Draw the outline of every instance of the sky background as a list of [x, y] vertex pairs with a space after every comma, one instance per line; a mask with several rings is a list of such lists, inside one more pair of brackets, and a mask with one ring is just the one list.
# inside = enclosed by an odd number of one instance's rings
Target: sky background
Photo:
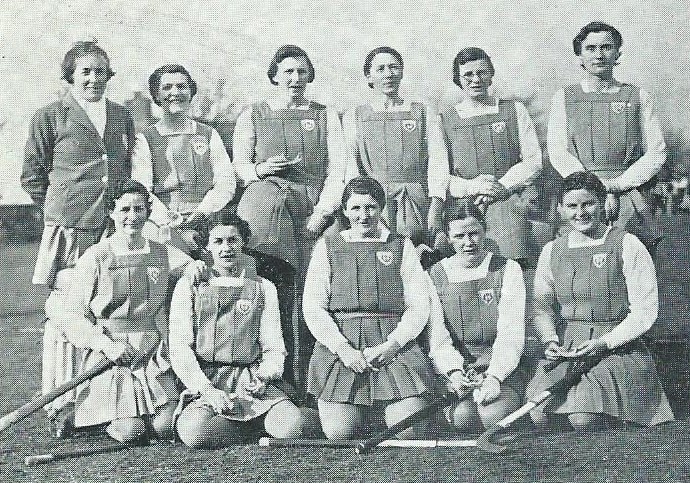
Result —
[[309, 97], [344, 110], [369, 94], [362, 72], [363, 59], [371, 48], [388, 44], [401, 52], [405, 62], [402, 96], [426, 101], [435, 108], [460, 96], [459, 89], [451, 82], [452, 59], [460, 48], [475, 45], [486, 49], [498, 70], [493, 83], [496, 95], [528, 99], [528, 108], [537, 122], [541, 142], [545, 143], [545, 123], [551, 96], [559, 86], [579, 79], [581, 70], [571, 47], [572, 38], [583, 24], [598, 19], [616, 25], [624, 36], [623, 54], [615, 77], [642, 86], [656, 97], [662, 125], [677, 164], [688, 164], [690, 152], [690, 2], [661, 0], [656, 2], [614, 1], [526, 1], [486, 0], [482, 2], [422, 0], [418, 2], [346, 0], [281, 1], [213, 0], [198, 2], [174, 0], [158, 1], [82, 0], [37, 2], [24, 0], [20, 2], [4, 2], [0, 14], [0, 191], [4, 203], [28, 202], [18, 182], [30, 118], [37, 109], [55, 99], [61, 87], [59, 64], [73, 41], [95, 37], [110, 56], [116, 75], [109, 83], [108, 96], [119, 103], [131, 97], [135, 90], [145, 90], [149, 73], [163, 63], [174, 62], [186, 65], [202, 89], [214, 89], [219, 79], [227, 79], [222, 94], [240, 105], [266, 96], [272, 91], [265, 72], [275, 49], [286, 42], [304, 47], [316, 67], [316, 79], [307, 92]]

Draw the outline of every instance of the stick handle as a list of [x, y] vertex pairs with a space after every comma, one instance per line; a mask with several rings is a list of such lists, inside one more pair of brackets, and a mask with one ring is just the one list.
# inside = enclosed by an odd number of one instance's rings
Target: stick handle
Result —
[[27, 466], [31, 466], [35, 465], [48, 463], [76, 457], [88, 456], [113, 452], [134, 447], [137, 444], [127, 443], [119, 443], [106, 446], [101, 446], [94, 448], [81, 449], [72, 451], [54, 452], [49, 454], [35, 455], [26, 457], [24, 461]]
[[32, 466], [40, 464], [44, 464], [49, 463], [55, 460], [54, 454], [44, 454], [42, 455], [35, 455], [26, 457], [24, 461], [26, 466]]
[[400, 432], [408, 428], [414, 424], [425, 419], [436, 412], [442, 407], [448, 404], [456, 397], [455, 393], [446, 393], [434, 400], [426, 407], [414, 413], [376, 435], [358, 444], [355, 450], [359, 454], [365, 454], [373, 448], [383, 441], [394, 437]]
[[104, 358], [91, 368], [78, 375], [69, 381], [41, 396], [29, 402], [12, 412], [0, 418], [0, 432], [17, 422], [39, 410], [62, 395], [83, 383], [99, 375], [114, 366], [114, 362]]

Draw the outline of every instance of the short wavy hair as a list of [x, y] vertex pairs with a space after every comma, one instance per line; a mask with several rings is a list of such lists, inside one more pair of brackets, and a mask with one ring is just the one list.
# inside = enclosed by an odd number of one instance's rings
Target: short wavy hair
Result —
[[475, 218], [482, 226], [486, 231], [487, 225], [484, 214], [482, 212], [471, 200], [465, 199], [456, 199], [454, 198], [447, 202], [444, 210], [442, 219], [443, 223], [443, 228], [446, 234], [448, 234], [450, 221], [463, 220], [470, 217]]
[[479, 60], [484, 60], [488, 62], [490, 69], [491, 75], [494, 75], [495, 69], [490, 56], [482, 49], [478, 47], [467, 47], [459, 51], [453, 61], [453, 82], [458, 86], [462, 87], [460, 80], [461, 77], [460, 66], [472, 61]]
[[347, 202], [353, 194], [367, 194], [371, 196], [375, 199], [381, 209], [385, 208], [386, 198], [385, 191], [379, 182], [373, 178], [368, 176], [358, 176], [348, 182], [344, 189], [341, 201], [341, 206], [344, 211], [347, 205]]
[[[387, 46], [382, 46], [374, 49], [369, 52], [365, 58], [363, 68], [364, 74], [367, 78], [370, 74], [373, 61], [375, 56], [382, 53], [386, 53], [392, 55], [400, 64], [404, 70], [404, 64], [403, 59], [400, 53], [395, 49], [391, 47]], [[370, 88], [373, 88], [373, 83], [369, 82], [368, 84]]]
[[588, 171], [580, 171], [568, 175], [563, 181], [559, 193], [559, 203], [562, 204], [565, 194], [571, 191], [582, 189], [589, 191], [595, 195], [602, 203], [605, 200], [607, 193], [606, 187], [600, 179], [594, 174]]
[[232, 212], [226, 209], [223, 209], [210, 215], [207, 222], [198, 227], [197, 231], [199, 234], [199, 241], [201, 246], [206, 247], [210, 240], [210, 231], [217, 226], [232, 226], [236, 227], [246, 246], [251, 236], [251, 231], [248, 222], [244, 220]]
[[106, 52], [95, 41], [81, 41], [75, 42], [65, 55], [61, 64], [61, 78], [70, 84], [74, 84], [74, 74], [76, 67], [76, 60], [84, 56], [93, 55], [103, 58], [106, 62], [108, 67], [108, 80], [116, 74], [110, 67], [110, 60]]
[[309, 57], [303, 49], [295, 45], [288, 44], [280, 47], [274, 55], [270, 63], [267, 71], [267, 75], [272, 85], [277, 85], [277, 83], [274, 79], [278, 69], [278, 64], [287, 58], [298, 58], [302, 57], [305, 58], [309, 68], [309, 76], [306, 82], [311, 83], [315, 77], [315, 70]]
[[160, 105], [160, 101], [158, 99], [158, 91], [159, 93], [161, 79], [164, 74], [168, 74], [179, 73], [183, 74], [187, 77], [191, 92], [192, 99], [197, 92], [197, 85], [195, 81], [191, 76], [184, 66], [177, 64], [166, 64], [153, 71], [148, 80], [149, 91], [154, 102], [158, 105]]
[[620, 32], [614, 27], [606, 23], [598, 21], [594, 21], [589, 23], [583, 27], [573, 39], [573, 51], [577, 56], [581, 55], [582, 43], [590, 33], [599, 32], [610, 32], [613, 38], [615, 47], [619, 50], [623, 43], [622, 36]]
[[112, 187], [110, 197], [107, 197], [106, 206], [108, 212], [112, 212], [115, 208], [116, 201], [126, 194], [130, 193], [135, 194], [139, 194], [143, 197], [148, 216], [150, 216], [152, 209], [151, 194], [143, 184], [131, 179], [127, 179], [116, 182]]

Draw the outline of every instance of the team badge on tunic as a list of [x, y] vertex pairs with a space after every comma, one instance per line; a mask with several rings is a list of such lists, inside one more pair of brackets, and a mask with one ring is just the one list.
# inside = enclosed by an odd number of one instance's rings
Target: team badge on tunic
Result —
[[597, 268], [601, 268], [605, 265], [607, 258], [608, 253], [597, 253], [599, 254], [594, 254], [592, 257], [592, 261], [593, 265]]
[[480, 299], [485, 305], [489, 305], [494, 301], [495, 297], [494, 289], [489, 289], [485, 290], [482, 290], [478, 291], [478, 294]]
[[206, 138], [202, 135], [196, 135], [192, 137], [190, 142], [195, 153], [200, 156], [204, 155], [209, 149], [209, 144]]
[[304, 130], [307, 131], [312, 132], [315, 128], [315, 121], [312, 119], [302, 119], [301, 121], [301, 125]]
[[251, 306], [251, 302], [249, 300], [245, 299], [239, 299], [236, 303], [236, 307], [237, 311], [244, 315], [248, 314], [250, 310]]
[[491, 126], [493, 131], [498, 134], [503, 133], [506, 129], [506, 125], [505, 121], [499, 121], [498, 122], [494, 122]]
[[623, 113], [625, 110], [626, 106], [626, 102], [611, 102], [611, 109], [614, 113], [619, 114]]
[[150, 282], [154, 284], [158, 283], [160, 277], [161, 271], [162, 270], [158, 267], [147, 267], [147, 275]]
[[393, 260], [393, 256], [392, 252], [388, 251], [377, 251], [376, 254], [377, 258], [383, 265], [387, 266], [391, 265], [391, 264]]
[[402, 126], [405, 131], [409, 133], [410, 133], [415, 130], [415, 129], [417, 125], [415, 120], [409, 119], [407, 119], [402, 121]]

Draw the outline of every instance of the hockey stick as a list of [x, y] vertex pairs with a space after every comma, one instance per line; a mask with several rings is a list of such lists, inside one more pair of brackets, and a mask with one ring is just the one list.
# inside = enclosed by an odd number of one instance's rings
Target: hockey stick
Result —
[[[315, 439], [280, 439], [276, 438], [262, 437], [259, 441], [259, 447], [279, 447], [283, 448], [304, 447], [339, 448], [355, 448], [362, 442], [357, 440], [337, 440]], [[425, 448], [448, 447], [472, 447], [476, 446], [476, 440], [407, 440], [387, 439], [378, 443], [377, 447], [408, 448]]]

